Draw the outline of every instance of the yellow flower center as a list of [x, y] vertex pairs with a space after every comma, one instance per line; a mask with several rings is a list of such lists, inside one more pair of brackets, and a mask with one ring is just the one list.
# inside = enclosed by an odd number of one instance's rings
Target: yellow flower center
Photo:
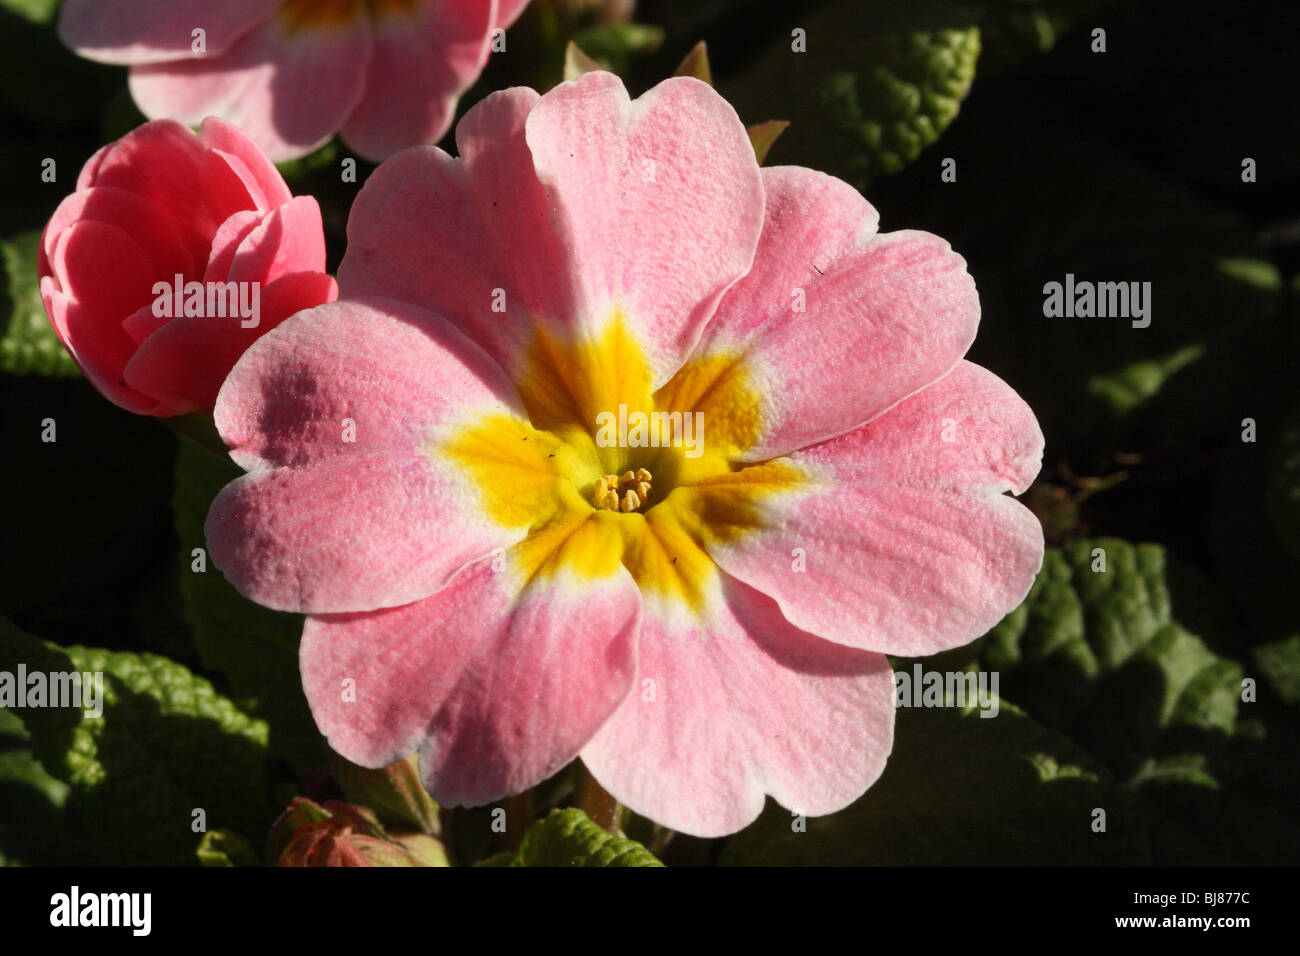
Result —
[[359, 18], [367, 16], [375, 20], [391, 16], [414, 13], [422, 0], [283, 0], [279, 16], [286, 32], [295, 32], [311, 28], [332, 27], [351, 24]]
[[762, 434], [762, 403], [742, 354], [716, 353], [693, 357], [662, 387], [653, 391], [649, 362], [617, 312], [598, 335], [566, 343], [545, 330], [537, 333], [514, 377], [530, 420], [503, 415], [483, 416], [430, 440], [428, 452], [455, 461], [478, 493], [485, 514], [503, 527], [527, 529], [526, 541], [513, 552], [512, 570], [524, 582], [541, 575], [568, 574], [587, 579], [606, 577], [625, 566], [644, 593], [696, 609], [706, 604], [719, 572], [704, 548], [709, 542], [730, 541], [761, 527], [764, 500], [805, 487], [813, 478], [787, 458], [747, 466], [736, 458]]

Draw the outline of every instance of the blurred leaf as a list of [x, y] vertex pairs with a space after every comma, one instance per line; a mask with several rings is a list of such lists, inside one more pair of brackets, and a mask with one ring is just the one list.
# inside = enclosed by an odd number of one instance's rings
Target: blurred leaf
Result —
[[37, 258], [41, 232], [37, 230], [0, 240], [0, 254], [3, 258], [6, 278], [6, 297], [2, 314], [7, 318], [0, 341], [0, 369], [9, 373], [54, 376], [77, 376], [79, 372], [71, 357], [60, 342], [48, 317], [41, 297], [37, 268]]
[[[303, 626], [303, 616], [267, 610], [241, 596], [207, 557], [203, 526], [212, 499], [228, 483], [244, 473], [234, 463], [187, 438], [181, 441], [176, 463], [172, 503], [178, 542], [180, 585], [186, 614], [202, 664], [224, 675], [245, 708], [269, 722], [272, 751], [302, 770], [323, 763], [326, 754], [300, 686], [297, 650]], [[203, 548], [206, 571], [194, 572], [193, 549]]]
[[202, 867], [254, 867], [263, 865], [250, 841], [237, 834], [226, 830], [211, 830], [204, 834], [196, 850], [197, 859]]
[[674, 77], [685, 76], [694, 77], [712, 86], [713, 84], [706, 43], [701, 39], [684, 58], [673, 73]]
[[1256, 666], [1262, 674], [1268, 688], [1278, 695], [1284, 702], [1293, 706], [1300, 706], [1300, 633], [1286, 639], [1258, 647], [1254, 651], [1253, 655]]
[[757, 162], [762, 165], [770, 149], [775, 142], [790, 125], [789, 121], [777, 120], [771, 120], [752, 125], [746, 129], [751, 143], [754, 149]]
[[[631, 840], [614, 836], [603, 830], [578, 809], [553, 810], [548, 816], [534, 824], [528, 831], [509, 865], [519, 867], [553, 866], [558, 867], [654, 867], [663, 866], [643, 846]], [[496, 862], [488, 865], [501, 865]]]
[[573, 42], [569, 42], [565, 49], [563, 78], [566, 82], [584, 74], [599, 71], [603, 69], [602, 65], [584, 52]]
[[778, 114], [797, 118], [798, 135], [788, 138], [789, 161], [833, 173], [861, 189], [880, 175], [898, 172], [935, 141], [957, 114], [973, 80], [981, 43], [975, 8], [945, 0], [919, 0], [906, 4], [865, 4], [844, 0], [816, 11], [794, 26], [805, 33], [806, 53], [794, 48], [800, 38], [788, 33], [769, 46], [741, 76], [723, 90], [742, 115]]
[[573, 43], [604, 68], [621, 75], [626, 72], [633, 58], [650, 54], [659, 49], [664, 39], [664, 31], [656, 26], [626, 22], [596, 24], [576, 31], [571, 38]]
[[192, 862], [199, 836], [193, 829], [195, 810], [204, 810], [207, 826], [257, 833], [273, 816], [267, 782], [266, 725], [248, 716], [183, 667], [158, 656], [75, 647], [63, 648], [34, 639], [0, 618], [0, 669], [16, 674], [21, 662], [29, 673], [103, 672], [102, 717], [84, 714], [84, 708], [28, 707], [16, 710], [31, 736], [32, 751], [49, 774], [70, 786], [69, 805], [79, 830], [95, 840], [113, 862], [132, 864], [175, 864]]
[[[1062, 736], [1040, 726], [1003, 700], [996, 717], [982, 718], [977, 709], [952, 706], [898, 709], [893, 751], [882, 778], [851, 806], [835, 814], [801, 821], [772, 802], [759, 821], [728, 841], [720, 861], [725, 864], [811, 865], [1041, 865], [1140, 864], [1148, 862], [1144, 818], [1135, 801], [1111, 781], [1107, 773]], [[1106, 832], [1092, 831], [1095, 808], [1106, 810]]]
[[1300, 559], [1300, 405], [1296, 405], [1280, 424], [1267, 476], [1267, 507], [1279, 539]]
[[0, 0], [0, 7], [13, 12], [36, 24], [45, 25], [52, 25], [62, 0]]

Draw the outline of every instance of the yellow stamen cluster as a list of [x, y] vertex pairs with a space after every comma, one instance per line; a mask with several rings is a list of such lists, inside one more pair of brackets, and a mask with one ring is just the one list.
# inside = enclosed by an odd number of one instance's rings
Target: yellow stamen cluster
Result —
[[593, 494], [594, 503], [598, 509], [628, 513], [636, 511], [650, 498], [652, 475], [646, 468], [639, 468], [635, 472], [628, 470], [621, 476], [614, 474], [604, 475], [596, 481]]

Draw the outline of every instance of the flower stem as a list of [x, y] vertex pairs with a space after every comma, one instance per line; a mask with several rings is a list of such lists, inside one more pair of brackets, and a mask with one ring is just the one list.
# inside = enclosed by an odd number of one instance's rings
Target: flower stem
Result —
[[531, 790], [526, 790], [521, 793], [505, 798], [504, 805], [507, 822], [505, 840], [506, 848], [513, 851], [518, 849], [533, 819], [533, 802]]
[[581, 777], [578, 789], [578, 808], [600, 827], [613, 834], [622, 835], [621, 827], [623, 812], [623, 808], [614, 797], [607, 792], [584, 765], [579, 764], [579, 773]]

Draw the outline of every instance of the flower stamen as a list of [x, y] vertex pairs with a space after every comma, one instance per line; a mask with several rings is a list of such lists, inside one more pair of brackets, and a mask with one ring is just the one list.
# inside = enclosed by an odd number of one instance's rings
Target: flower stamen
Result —
[[640, 468], [635, 471], [629, 470], [622, 475], [608, 474], [597, 479], [593, 491], [593, 502], [598, 509], [629, 513], [637, 511], [649, 500], [652, 490], [652, 475], [646, 468]]

